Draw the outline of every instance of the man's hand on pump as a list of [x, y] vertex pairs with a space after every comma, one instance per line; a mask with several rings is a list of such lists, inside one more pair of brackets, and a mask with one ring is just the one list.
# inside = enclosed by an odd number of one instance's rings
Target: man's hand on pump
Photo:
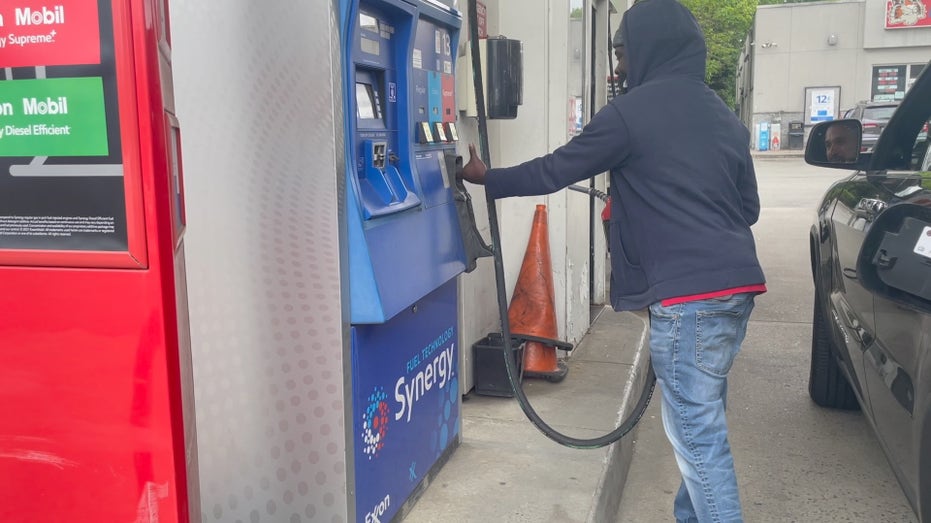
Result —
[[469, 144], [469, 150], [470, 158], [468, 162], [462, 169], [459, 174], [460, 178], [473, 184], [484, 185], [487, 168], [478, 153], [474, 144]]

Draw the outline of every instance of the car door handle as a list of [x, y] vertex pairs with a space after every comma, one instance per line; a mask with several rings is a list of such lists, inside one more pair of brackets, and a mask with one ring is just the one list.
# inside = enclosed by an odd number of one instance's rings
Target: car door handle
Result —
[[887, 204], [882, 200], [867, 198], [862, 198], [857, 204], [855, 208], [855, 212], [858, 216], [872, 220], [874, 218], [886, 208]]
[[873, 337], [871, 333], [861, 325], [858, 319], [854, 318], [850, 318], [849, 321], [851, 327], [861, 344], [861, 348], [865, 350], [873, 341]]

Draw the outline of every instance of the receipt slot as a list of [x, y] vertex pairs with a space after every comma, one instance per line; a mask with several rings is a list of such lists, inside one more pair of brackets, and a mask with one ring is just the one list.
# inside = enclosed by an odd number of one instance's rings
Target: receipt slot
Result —
[[184, 259], [184, 216], [178, 121], [174, 117], [167, 0], [9, 0], [0, 5], [0, 179], [0, 431], [0, 521], [79, 522], [198, 520], [200, 511], [196, 490], [188, 491], [189, 476], [197, 484]]
[[456, 205], [454, 161], [457, 142], [454, 63], [462, 15], [434, 0], [346, 0], [340, 4], [344, 78], [348, 251], [350, 271], [352, 428], [354, 445], [354, 484], [356, 521], [387, 521], [398, 515], [457, 446], [460, 438], [460, 416], [457, 276], [465, 270], [467, 263]]

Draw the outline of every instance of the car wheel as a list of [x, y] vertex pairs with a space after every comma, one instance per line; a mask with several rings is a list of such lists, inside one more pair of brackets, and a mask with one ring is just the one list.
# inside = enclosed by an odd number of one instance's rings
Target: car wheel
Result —
[[809, 382], [809, 395], [817, 405], [824, 407], [848, 410], [858, 410], [859, 406], [855, 393], [841, 370], [836, 357], [836, 350], [831, 337], [830, 328], [820, 296], [820, 292], [816, 290], [813, 310], [811, 364]]

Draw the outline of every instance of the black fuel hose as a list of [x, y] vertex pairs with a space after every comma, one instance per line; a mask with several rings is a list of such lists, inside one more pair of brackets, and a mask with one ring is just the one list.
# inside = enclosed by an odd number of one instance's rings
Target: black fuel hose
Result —
[[[564, 435], [546, 424], [531, 406], [520, 384], [520, 377], [511, 347], [511, 338], [506, 291], [506, 286], [500, 234], [495, 200], [489, 199], [487, 203], [494, 255], [497, 298], [503, 337], [505, 365], [509, 381], [519, 405], [526, 416], [545, 436], [564, 446], [581, 449], [596, 449], [615, 443], [632, 430], [642, 417], [653, 394], [656, 379], [651, 362], [647, 362], [647, 373], [642, 392], [630, 415], [619, 424], [612, 432], [600, 437], [589, 439], [582, 439]], [[475, 92], [478, 115], [478, 126], [480, 147], [482, 159], [486, 165], [491, 166], [489, 151], [487, 120], [478, 33], [478, 21], [476, 0], [469, 0], [468, 5], [468, 17]]]

